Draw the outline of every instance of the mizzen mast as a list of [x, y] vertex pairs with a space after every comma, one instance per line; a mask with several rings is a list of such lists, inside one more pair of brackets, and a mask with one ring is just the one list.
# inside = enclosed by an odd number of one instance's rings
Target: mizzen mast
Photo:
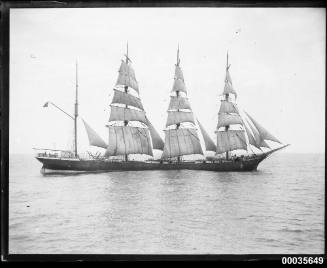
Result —
[[[179, 49], [178, 46], [177, 55], [177, 61], [175, 65], [175, 71], [174, 82], [170, 97], [170, 101], [168, 109], [168, 114], [165, 133], [165, 140], [162, 158], [164, 159], [177, 157], [177, 161], [180, 161], [180, 157], [184, 155], [201, 154], [203, 155], [203, 153], [195, 124], [194, 116], [187, 96], [187, 92], [185, 84], [182, 70], [180, 66]], [[188, 126], [184, 123], [190, 124]]]

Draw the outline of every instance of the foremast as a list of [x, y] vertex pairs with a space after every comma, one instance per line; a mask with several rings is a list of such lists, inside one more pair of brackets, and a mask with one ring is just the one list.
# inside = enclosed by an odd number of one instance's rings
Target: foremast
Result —
[[247, 150], [247, 144], [244, 131], [242, 128], [243, 123], [237, 107], [236, 102], [237, 94], [233, 87], [233, 85], [229, 71], [231, 65], [229, 63], [228, 52], [227, 55], [226, 72], [224, 89], [222, 94], [223, 96], [218, 114], [218, 124], [216, 129], [217, 141], [217, 149], [216, 153], [219, 154], [225, 153], [227, 161], [230, 158], [230, 151], [240, 149]]
[[[227, 58], [225, 82], [223, 93], [224, 98], [221, 100], [221, 104], [218, 116], [218, 123], [216, 131], [217, 137], [217, 149], [216, 153], [219, 154], [225, 153], [227, 161], [229, 158], [229, 153], [234, 150], [243, 150], [247, 151], [252, 146], [262, 151], [261, 147], [271, 148], [264, 140], [268, 140], [280, 143], [281, 142], [260, 125], [251, 117], [246, 113], [247, 117], [241, 116], [240, 111], [236, 103], [237, 94], [234, 89], [229, 70], [231, 65], [229, 64], [228, 53], [227, 54]], [[231, 95], [235, 97], [231, 99]]]
[[195, 123], [194, 117], [188, 98], [182, 70], [180, 66], [179, 48], [178, 46], [177, 55], [177, 60], [175, 66], [175, 71], [173, 87], [171, 91], [169, 107], [167, 113], [168, 113], [165, 134], [165, 140], [162, 158], [165, 159], [170, 159], [177, 157], [178, 163], [183, 155], [203, 154]]
[[105, 154], [107, 157], [112, 156], [124, 156], [125, 161], [128, 161], [128, 154], [141, 154], [153, 156], [153, 149], [163, 150], [163, 141], [146, 116], [139, 94], [139, 87], [136, 79], [134, 70], [131, 65], [131, 60], [128, 54], [128, 43], [127, 45], [127, 51], [125, 55], [125, 60], [122, 60], [119, 70], [118, 78], [114, 89], [114, 95], [110, 105], [111, 109], [108, 126], [109, 132], [109, 143]]

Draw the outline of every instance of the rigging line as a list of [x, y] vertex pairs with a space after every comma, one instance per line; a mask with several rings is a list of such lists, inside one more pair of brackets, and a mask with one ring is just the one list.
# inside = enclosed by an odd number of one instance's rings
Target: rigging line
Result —
[[169, 143], [168, 141], [169, 147], [169, 158], [171, 158], [171, 146], [170, 135], [170, 131], [168, 131], [168, 137]]
[[114, 128], [115, 137], [116, 143], [114, 151], [114, 155], [117, 155], [118, 145], [118, 141], [116, 129]]
[[139, 135], [138, 136], [139, 144], [137, 145], [140, 145], [142, 154], [146, 154], [145, 149], [144, 143], [142, 138], [143, 134]]
[[[187, 149], [189, 144], [187, 144], [187, 140], [185, 138], [186, 136], [184, 132], [185, 129], [182, 129], [182, 131], [184, 143], [186, 146]], [[193, 144], [191, 141], [192, 149], [194, 149]]]
[[[141, 135], [146, 138], [147, 138], [147, 135], [142, 132], [139, 128], [136, 128], [136, 129], [139, 133]], [[144, 127], [144, 129], [145, 129], [145, 128]]]
[[[135, 134], [131, 131], [132, 140], [133, 146], [133, 152], [137, 151], [138, 147], [137, 149], [138, 144], [135, 144], [137, 138], [141, 138], [140, 137], [139, 135], [133, 135]], [[142, 148], [142, 143], [141, 146]], [[143, 150], [142, 151], [143, 153]]]
[[[149, 135], [149, 138], [147, 138], [147, 143], [148, 147], [147, 145], [148, 148], [147, 149], [149, 153], [151, 149], [152, 151], [153, 145], [153, 140], [152, 142], [151, 132]], [[152, 157], [153, 155], [153, 150], [152, 152]]]
[[193, 134], [190, 130], [191, 129], [185, 128], [189, 133], [191, 137], [192, 135], [196, 140], [200, 141], [199, 137]]
[[126, 156], [126, 144], [125, 137], [124, 128], [121, 128], [123, 139], [124, 144], [125, 154]]
[[[177, 138], [178, 150], [179, 150], [179, 153], [178, 156], [180, 156], [181, 153], [181, 149], [180, 149], [180, 142], [179, 142], [178, 134], [176, 130], [176, 138]], [[176, 129], [177, 130], [177, 129]]]
[[[193, 150], [191, 151], [194, 152], [195, 152], [195, 146], [193, 142], [193, 141], [192, 137], [189, 141], [191, 145]], [[184, 137], [184, 141], [185, 140], [185, 136], [187, 135], [182, 136]], [[187, 130], [187, 132], [191, 132], [189, 131]], [[186, 145], [186, 142], [185, 143]]]

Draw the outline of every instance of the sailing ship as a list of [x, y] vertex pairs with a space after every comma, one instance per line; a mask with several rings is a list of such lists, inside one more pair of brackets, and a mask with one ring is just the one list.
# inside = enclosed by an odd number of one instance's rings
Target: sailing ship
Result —
[[[42, 172], [53, 171], [96, 172], [138, 170], [174, 170], [179, 169], [221, 171], [256, 171], [258, 164], [274, 152], [286, 147], [288, 144], [272, 149], [266, 141], [282, 144], [279, 140], [272, 135], [247, 113], [240, 110], [236, 102], [237, 94], [234, 88], [229, 70], [231, 66], [228, 61], [228, 52], [227, 59], [225, 82], [218, 117], [218, 122], [215, 133], [217, 138], [216, 145], [203, 126], [193, 113], [187, 93], [183, 72], [180, 65], [179, 49], [178, 47], [173, 86], [170, 95], [164, 141], [151, 123], [145, 111], [140, 97], [139, 86], [128, 53], [128, 44], [127, 51], [118, 71], [118, 78], [113, 91], [113, 96], [110, 106], [110, 117], [107, 125], [109, 136], [108, 144], [83, 119], [90, 145], [105, 149], [105, 154], [91, 155], [87, 158], [79, 156], [77, 149], [78, 90], [77, 73], [77, 64], [76, 68], [76, 88], [75, 111], [74, 116], [69, 115], [74, 121], [74, 151], [64, 150], [36, 149], [44, 151], [38, 153], [36, 157], [43, 165]], [[162, 150], [161, 158], [153, 159], [153, 150]], [[147, 160], [136, 160], [131, 157], [140, 155], [147, 156]], [[203, 156], [209, 151], [214, 152], [215, 156]], [[187, 156], [198, 156], [196, 160], [186, 159]], [[205, 150], [202, 149], [200, 136], [202, 138]], [[59, 107], [49, 101], [52, 104], [62, 111]]]

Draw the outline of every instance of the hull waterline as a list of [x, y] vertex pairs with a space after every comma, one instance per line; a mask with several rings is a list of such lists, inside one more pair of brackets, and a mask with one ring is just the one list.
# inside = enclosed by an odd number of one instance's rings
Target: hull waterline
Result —
[[44, 173], [46, 170], [62, 172], [67, 172], [71, 171], [76, 172], [99, 172], [122, 171], [131, 171], [154, 170], [203, 170], [220, 172], [233, 171], [241, 172], [239, 171], [251, 171], [256, 170], [258, 165], [262, 161], [274, 152], [288, 146], [286, 145], [271, 151], [251, 157], [232, 160], [223, 160], [212, 162], [213, 161], [193, 162], [163, 162], [149, 161], [145, 162], [137, 161], [119, 161], [97, 160], [70, 159], [66, 159], [43, 157], [36, 157], [43, 165], [42, 169]]

